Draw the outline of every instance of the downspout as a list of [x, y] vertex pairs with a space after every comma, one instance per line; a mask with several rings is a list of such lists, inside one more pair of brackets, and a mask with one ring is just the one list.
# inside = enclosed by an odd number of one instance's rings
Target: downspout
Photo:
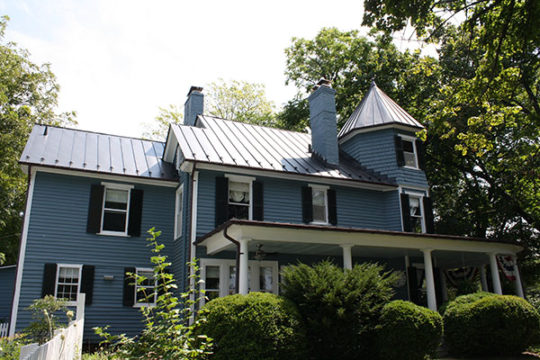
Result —
[[235, 286], [235, 290], [238, 295], [239, 292], [239, 285], [240, 257], [240, 242], [228, 235], [227, 231], [229, 227], [230, 226], [226, 226], [223, 232], [224, 237], [230, 241], [237, 246], [236, 259], [236, 269]]

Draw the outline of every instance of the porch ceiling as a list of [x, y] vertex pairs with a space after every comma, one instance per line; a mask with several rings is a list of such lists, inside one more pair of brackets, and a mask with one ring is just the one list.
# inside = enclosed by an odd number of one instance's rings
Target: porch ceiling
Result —
[[356, 257], [397, 257], [406, 255], [413, 256], [422, 256], [422, 250], [433, 250], [433, 256], [446, 263], [456, 263], [457, 267], [465, 258], [463, 254], [467, 253], [467, 260], [485, 263], [486, 253], [513, 254], [521, 251], [521, 247], [514, 244], [487, 241], [482, 239], [474, 239], [463, 237], [426, 234], [415, 234], [399, 232], [309, 225], [295, 224], [285, 224], [255, 221], [235, 220], [230, 220], [210, 233], [198, 239], [196, 244], [206, 246], [208, 254], [214, 254], [227, 250], [237, 250], [234, 241], [249, 240], [249, 251], [255, 251], [258, 243], [264, 243], [264, 251], [294, 254], [340, 256], [342, 252], [340, 245], [353, 245], [352, 255]]

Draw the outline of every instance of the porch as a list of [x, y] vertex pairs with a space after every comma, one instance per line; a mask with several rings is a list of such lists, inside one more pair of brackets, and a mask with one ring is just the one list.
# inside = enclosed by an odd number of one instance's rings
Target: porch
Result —
[[[493, 293], [502, 294], [502, 290], [497, 261], [497, 255], [511, 256], [515, 263], [517, 254], [522, 248], [515, 244], [488, 241], [484, 239], [445, 235], [408, 233], [380, 230], [347, 228], [327, 226], [265, 222], [232, 219], [195, 241], [196, 245], [206, 247], [206, 254], [218, 257], [222, 254], [235, 253], [232, 266], [239, 271], [234, 276], [236, 293], [247, 294], [250, 289], [250, 254], [254, 255], [261, 254], [261, 248], [267, 254], [284, 254], [302, 257], [331, 257], [339, 261], [345, 269], [351, 269], [354, 262], [380, 260], [394, 264], [393, 269], [403, 270], [407, 285], [406, 289], [408, 298], [413, 299], [411, 283], [417, 278], [412, 269], [424, 268], [427, 306], [434, 311], [446, 297], [445, 270], [465, 266], [478, 268], [483, 289], [488, 290], [487, 266], [489, 266]], [[523, 298], [523, 291], [519, 275], [519, 271], [515, 271], [515, 283], [516, 293]], [[261, 273], [256, 269], [256, 277]], [[226, 277], [222, 276], [222, 281], [226, 281]], [[269, 267], [275, 266], [267, 263]]]

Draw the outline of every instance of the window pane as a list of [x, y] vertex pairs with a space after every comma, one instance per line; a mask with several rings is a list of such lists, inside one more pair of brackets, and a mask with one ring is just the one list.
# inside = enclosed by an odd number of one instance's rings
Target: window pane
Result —
[[414, 149], [413, 144], [411, 141], [406, 140], [402, 140], [403, 148], [403, 149], [405, 152], [414, 153]]
[[270, 267], [260, 267], [260, 291], [263, 292], [272, 292], [273, 282], [272, 273], [273, 275], [272, 268]]
[[142, 281], [139, 286], [150, 287], [154, 287], [155, 285], [154, 275], [153, 271], [138, 271], [138, 275], [141, 276], [142, 276], [146, 279]]
[[404, 152], [404, 154], [405, 166], [416, 167], [417, 167], [416, 162], [416, 158], [414, 153], [412, 153]]
[[412, 232], [418, 233], [422, 233], [421, 217], [411, 216], [410, 219]]
[[325, 195], [326, 191], [322, 190], [313, 190], [312, 192], [313, 196], [313, 200], [312, 201], [313, 205], [324, 206], [325, 204]]
[[205, 278], [206, 289], [219, 289], [219, 285], [220, 275], [219, 266], [206, 266], [206, 280]]
[[118, 209], [127, 210], [127, 205], [128, 195], [129, 191], [125, 190], [110, 189], [106, 189], [105, 208], [114, 209]]
[[249, 187], [250, 187], [248, 183], [242, 183], [229, 181], [229, 202], [238, 203], [249, 204]]
[[409, 203], [410, 211], [410, 215], [415, 216], [421, 216], [420, 201], [420, 199], [416, 197], [409, 197]]
[[313, 206], [313, 220], [316, 221], [323, 222], [327, 222], [326, 215], [326, 208], [323, 206]]
[[108, 231], [112, 231], [123, 232], [125, 231], [126, 217], [126, 213], [122, 213], [112, 212], [105, 210], [103, 220], [103, 230]]
[[233, 218], [240, 219], [249, 219], [249, 206], [241, 205], [229, 205], [228, 207], [228, 211], [229, 219]]

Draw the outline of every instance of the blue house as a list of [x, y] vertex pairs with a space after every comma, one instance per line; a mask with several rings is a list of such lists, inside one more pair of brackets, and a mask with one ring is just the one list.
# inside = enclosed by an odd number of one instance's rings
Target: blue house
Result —
[[[309, 97], [311, 132], [300, 133], [236, 122], [205, 115], [202, 88], [191, 87], [186, 101], [184, 125], [171, 125], [164, 143], [78, 130], [36, 125], [19, 162], [28, 174], [29, 188], [10, 322], [10, 334], [23, 329], [30, 321], [30, 315], [25, 309], [34, 299], [50, 294], [75, 302], [79, 293], [86, 293], [85, 337], [92, 342], [98, 341], [90, 328], [109, 324], [112, 332], [137, 333], [141, 327], [138, 307], [152, 305], [153, 299], [142, 300], [125, 274], [129, 272], [152, 275], [145, 233], [151, 226], [162, 231], [161, 238], [180, 288], [188, 288], [189, 269], [185, 264], [193, 257], [200, 259], [202, 284], [209, 299], [235, 293], [245, 294], [251, 291], [279, 293], [279, 276], [281, 267], [299, 262], [312, 263], [329, 258], [346, 269], [365, 261], [379, 262], [402, 274], [402, 280], [396, 289], [397, 297], [425, 304], [433, 310], [446, 298], [445, 270], [465, 266], [479, 267], [483, 285], [487, 290], [486, 264], [491, 268], [491, 290], [502, 293], [496, 254], [514, 257], [522, 249], [514, 244], [433, 233], [433, 216], [428, 183], [424, 171], [423, 145], [414, 134], [424, 128], [374, 84], [338, 134], [336, 126], [335, 92], [327, 81], [320, 81]], [[516, 292], [523, 295], [517, 271]]]

